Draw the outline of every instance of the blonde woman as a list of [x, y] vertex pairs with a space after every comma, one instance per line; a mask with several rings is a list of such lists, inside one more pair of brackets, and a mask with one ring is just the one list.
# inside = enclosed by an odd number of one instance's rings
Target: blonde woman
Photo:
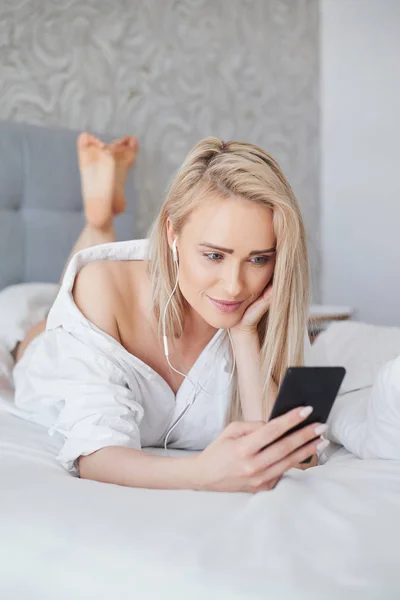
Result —
[[[85, 133], [77, 141], [87, 224], [73, 250], [56, 299], [45, 322], [37, 324], [15, 350], [14, 379], [17, 405], [29, 411], [59, 442], [58, 460], [67, 470], [83, 478], [136, 487], [254, 492], [272, 489], [287, 470], [313, 455], [327, 444], [319, 438], [325, 427], [317, 422], [279, 440], [284, 433], [308, 417], [312, 409], [303, 407], [268, 422], [269, 413], [288, 365], [303, 365], [309, 295], [308, 257], [303, 222], [295, 196], [275, 160], [261, 149], [246, 143], [222, 141], [212, 137], [200, 141], [188, 155], [175, 177], [147, 240], [115, 242], [113, 216], [124, 209], [123, 183], [138, 151], [135, 138], [126, 138], [109, 146]], [[177, 456], [160, 456], [143, 448], [154, 446], [199, 451]]]

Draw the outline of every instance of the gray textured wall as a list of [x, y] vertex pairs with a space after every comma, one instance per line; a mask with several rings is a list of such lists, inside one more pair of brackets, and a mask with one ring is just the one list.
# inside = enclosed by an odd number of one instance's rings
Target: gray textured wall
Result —
[[139, 217], [132, 235], [142, 236], [162, 201], [170, 177], [192, 145], [207, 134], [256, 143], [276, 156], [288, 177], [300, 201], [307, 225], [312, 262], [314, 301], [319, 298], [318, 97], [318, 0], [84, 0], [0, 0], [0, 118], [39, 124], [55, 124], [84, 129], [136, 134], [142, 144], [137, 173], [137, 184], [141, 199]]

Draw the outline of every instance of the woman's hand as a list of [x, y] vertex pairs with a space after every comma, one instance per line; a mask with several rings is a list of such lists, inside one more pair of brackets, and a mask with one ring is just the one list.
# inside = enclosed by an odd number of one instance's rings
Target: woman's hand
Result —
[[255, 493], [259, 491], [273, 489], [284, 473], [310, 456], [316, 454], [317, 448], [322, 441], [314, 431], [319, 423], [314, 423], [280, 439], [282, 435], [308, 417], [300, 414], [304, 407], [294, 409], [284, 415], [270, 421], [244, 422], [234, 422], [229, 424], [215, 441], [194, 459], [195, 470], [194, 475], [197, 489], [217, 491], [246, 492]]
[[302, 464], [302, 463], [297, 464], [299, 465], [295, 465], [295, 468], [302, 469], [300, 470], [305, 470], [312, 467], [317, 466], [318, 462], [318, 456], [316, 453], [314, 456], [313, 454], [311, 461], [307, 463]]
[[273, 286], [271, 282], [265, 289], [259, 298], [249, 305], [243, 315], [241, 320], [235, 327], [231, 328], [231, 333], [240, 332], [244, 332], [251, 333], [257, 330], [258, 324], [264, 314], [269, 310], [271, 303]]

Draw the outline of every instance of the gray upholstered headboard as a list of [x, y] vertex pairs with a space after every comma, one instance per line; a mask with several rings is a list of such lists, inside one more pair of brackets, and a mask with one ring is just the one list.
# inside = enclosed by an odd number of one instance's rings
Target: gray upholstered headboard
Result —
[[[79, 173], [76, 148], [76, 140], [79, 132], [66, 129], [43, 127], [0, 121], [0, 290], [9, 285], [24, 282], [58, 282], [63, 266], [84, 223]], [[128, 179], [126, 187], [127, 211], [116, 218], [115, 225], [118, 240], [135, 238], [135, 207], [137, 203], [133, 182], [133, 169]], [[101, 135], [102, 140], [109, 141], [115, 136]]]

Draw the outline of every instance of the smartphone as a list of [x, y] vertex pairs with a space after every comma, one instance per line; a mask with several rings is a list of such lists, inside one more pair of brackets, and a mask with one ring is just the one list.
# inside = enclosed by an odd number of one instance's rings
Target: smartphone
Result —
[[[311, 405], [314, 409], [309, 417], [296, 426], [286, 432], [280, 439], [306, 426], [315, 422], [326, 423], [346, 372], [344, 367], [330, 367], [291, 367], [287, 369], [270, 416], [269, 420], [276, 418], [297, 407]], [[312, 459], [311, 455], [301, 463], [308, 463]]]

